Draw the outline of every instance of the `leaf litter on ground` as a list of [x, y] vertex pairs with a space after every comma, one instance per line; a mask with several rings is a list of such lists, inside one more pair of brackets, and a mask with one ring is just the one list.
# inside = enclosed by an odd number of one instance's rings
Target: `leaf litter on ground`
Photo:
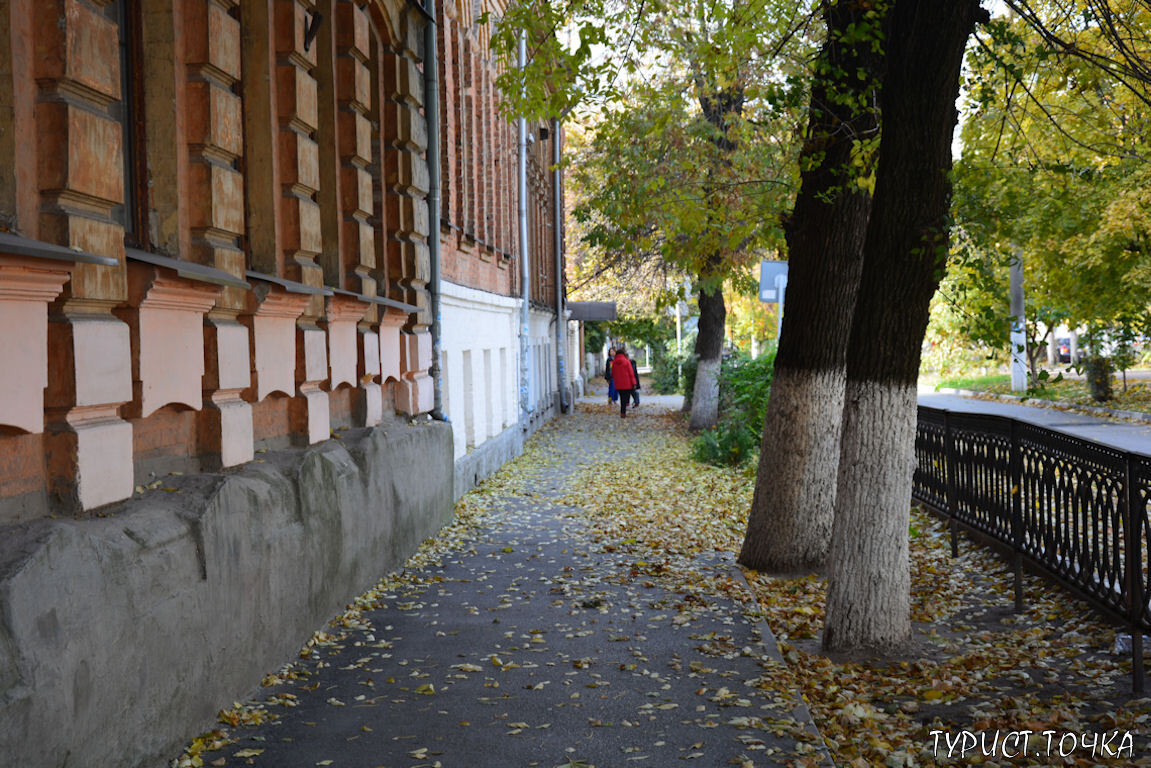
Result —
[[[742, 468], [716, 468], [691, 459], [691, 435], [679, 413], [650, 408], [624, 422], [613, 407], [584, 402], [573, 414], [552, 420], [525, 444], [524, 453], [457, 501], [454, 521], [422, 545], [400, 572], [387, 575], [308, 641], [296, 662], [265, 678], [265, 686], [308, 680], [305, 664], [342, 645], [352, 631], [372, 632], [364, 612], [394, 604], [400, 591], [430, 586], [428, 567], [457, 552], [472, 550], [485, 527], [510, 512], [510, 497], [537, 495], [579, 441], [597, 440], [602, 454], [556, 489], [559, 498], [540, 501], [560, 515], [581, 514], [591, 526], [593, 543], [605, 552], [627, 556], [629, 565], [612, 578], [645, 586], [665, 585], [679, 596], [668, 609], [676, 623], [688, 624], [717, 597], [743, 603], [750, 618], [768, 621], [786, 664], [764, 659], [758, 687], [775, 693], [782, 713], [792, 705], [789, 694], [798, 693], [809, 707], [836, 765], [853, 767], [960, 764], [934, 752], [932, 732], [1053, 731], [1083, 735], [1121, 730], [1135, 736], [1135, 752], [1115, 760], [1088, 750], [1025, 756], [997, 763], [993, 757], [967, 753], [961, 764], [1004, 765], [1151, 765], [1151, 750], [1143, 729], [1151, 714], [1151, 701], [1129, 695], [1130, 659], [1110, 654], [1117, 630], [1092, 615], [1088, 607], [1035, 577], [1026, 577], [1026, 611], [1011, 614], [1011, 573], [1000, 559], [964, 539], [960, 558], [951, 559], [946, 526], [921, 510], [913, 510], [911, 532], [912, 612], [917, 643], [895, 656], [832, 659], [818, 650], [827, 582], [819, 573], [783, 578], [761, 574], [700, 567], [709, 562], [733, 563], [741, 545], [755, 481], [754, 462]], [[735, 706], [734, 724], [750, 732], [747, 743], [754, 749], [757, 729], [791, 737], [797, 746], [785, 763], [799, 768], [823, 764], [810, 734], [791, 716], [741, 718]], [[237, 742], [226, 728], [199, 736], [171, 765], [178, 768], [203, 766], [203, 754]], [[274, 697], [222, 711], [220, 720], [234, 728], [276, 716], [264, 707], [285, 702]], [[723, 637], [697, 638], [701, 648], [718, 655], [740, 651], [724, 647]], [[476, 673], [484, 668], [461, 663], [455, 673]], [[502, 658], [495, 670], [519, 666]], [[584, 598], [583, 607], [594, 610], [595, 596]], [[572, 668], [588, 667], [591, 661], [576, 659]], [[431, 695], [431, 683], [415, 690]], [[710, 692], [723, 700], [722, 688]]]

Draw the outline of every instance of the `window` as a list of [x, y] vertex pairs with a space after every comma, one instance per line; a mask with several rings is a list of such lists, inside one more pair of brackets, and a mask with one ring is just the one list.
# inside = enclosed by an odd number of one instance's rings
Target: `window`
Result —
[[120, 65], [121, 98], [110, 107], [111, 118], [121, 125], [124, 184], [123, 189], [124, 202], [113, 210], [113, 219], [124, 227], [126, 245], [144, 249], [148, 247], [147, 226], [147, 169], [144, 151], [144, 123], [142, 61], [142, 32], [139, 0], [115, 0], [104, 7], [104, 13], [117, 24]]

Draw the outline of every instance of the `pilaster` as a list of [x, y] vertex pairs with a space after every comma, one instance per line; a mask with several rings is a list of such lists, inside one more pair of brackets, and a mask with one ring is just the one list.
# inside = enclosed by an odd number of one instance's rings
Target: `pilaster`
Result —
[[[187, 47], [187, 115], [186, 123], [189, 169], [188, 195], [190, 238], [189, 259], [223, 270], [238, 278], [243, 278], [246, 266], [240, 239], [245, 230], [244, 178], [236, 165], [244, 159], [243, 107], [235, 89], [241, 82], [241, 31], [236, 0], [215, 0], [186, 4], [184, 33]], [[241, 289], [228, 287], [222, 292], [218, 306], [234, 314], [244, 308], [245, 298]]]
[[221, 467], [235, 466], [254, 459], [254, 438], [251, 406], [243, 398], [243, 392], [251, 386], [252, 376], [250, 362], [249, 330], [239, 323], [234, 313], [210, 313], [204, 324], [205, 358], [206, 367], [203, 394], [203, 410], [198, 423], [198, 438], [202, 453], [210, 466], [218, 462]]
[[[433, 406], [433, 383], [428, 373], [431, 363], [431, 349], [429, 305], [426, 287], [431, 275], [428, 242], [433, 230], [426, 201], [429, 184], [428, 168], [423, 155], [427, 148], [426, 120], [423, 114], [423, 81], [419, 68], [422, 36], [417, 34], [414, 24], [408, 24], [408, 36], [383, 56], [384, 88], [383, 118], [390, 145], [385, 154], [385, 173], [390, 193], [386, 201], [386, 217], [392, 230], [387, 249], [387, 268], [392, 297], [419, 308], [409, 319], [399, 339], [400, 375], [396, 390], [396, 408], [411, 415], [429, 411]], [[439, 225], [436, 221], [434, 231], [438, 234]]]
[[[305, 29], [316, 20], [314, 3], [310, 0], [276, 0], [275, 15], [277, 64], [275, 73], [279, 127], [278, 150], [281, 190], [279, 222], [283, 252], [284, 277], [316, 288], [324, 285], [323, 272], [316, 259], [323, 249], [321, 214], [318, 198], [320, 179], [318, 128], [317, 46], [313, 40], [305, 47]], [[323, 299], [313, 296], [303, 317], [307, 324], [313, 326], [324, 313]], [[330, 20], [318, 23], [330, 24]]]
[[382, 388], [379, 380], [381, 371], [380, 356], [380, 333], [367, 328], [359, 327], [357, 333], [358, 355], [358, 375], [361, 388], [363, 392], [360, 405], [360, 418], [364, 426], [376, 426], [382, 419]]
[[132, 365], [129, 327], [110, 313], [114, 302], [74, 299], [52, 305], [48, 326], [48, 385], [45, 391], [46, 453], [51, 502], [63, 512], [80, 512], [130, 497], [134, 489], [132, 426], [118, 416], [121, 405], [132, 400]]

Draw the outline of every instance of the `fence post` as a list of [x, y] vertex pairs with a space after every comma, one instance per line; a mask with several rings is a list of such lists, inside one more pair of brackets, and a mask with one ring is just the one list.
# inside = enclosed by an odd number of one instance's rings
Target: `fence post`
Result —
[[956, 480], [955, 476], [956, 468], [953, 437], [951, 428], [950, 411], [944, 410], [944, 466], [946, 497], [946, 509], [950, 531], [951, 553], [953, 558], [958, 557], [958, 531], [956, 519], [957, 497]]
[[1015, 613], [1023, 613], [1023, 606], [1022, 554], [1023, 546], [1022, 502], [1022, 457], [1017, 432], [1017, 421], [1011, 418], [1010, 429], [1009, 481], [1010, 487], [1011, 517], [1015, 602], [1014, 609]]
[[1129, 627], [1131, 635], [1132, 685], [1134, 694], [1143, 694], [1145, 673], [1144, 669], [1142, 617], [1144, 604], [1143, 587], [1143, 557], [1141, 513], [1131, 454], [1125, 456], [1125, 492], [1123, 498], [1122, 516], [1124, 531], [1125, 550], [1124, 569]]

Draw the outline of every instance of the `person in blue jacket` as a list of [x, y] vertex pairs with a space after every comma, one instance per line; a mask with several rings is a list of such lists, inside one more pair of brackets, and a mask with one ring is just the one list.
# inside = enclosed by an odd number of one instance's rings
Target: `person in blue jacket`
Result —
[[618, 393], [613, 380], [612, 366], [616, 351], [613, 347], [608, 349], [607, 360], [604, 376], [608, 384], [608, 399], [610, 404], [614, 404], [617, 401]]

